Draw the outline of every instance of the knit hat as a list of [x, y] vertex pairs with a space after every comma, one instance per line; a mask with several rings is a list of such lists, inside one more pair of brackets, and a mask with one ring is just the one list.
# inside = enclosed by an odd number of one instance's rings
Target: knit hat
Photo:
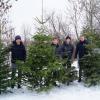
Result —
[[21, 40], [21, 36], [17, 35], [15, 38], [15, 41], [19, 39]]
[[68, 36], [67, 35], [66, 40], [69, 39], [71, 40], [71, 38], [72, 37]]

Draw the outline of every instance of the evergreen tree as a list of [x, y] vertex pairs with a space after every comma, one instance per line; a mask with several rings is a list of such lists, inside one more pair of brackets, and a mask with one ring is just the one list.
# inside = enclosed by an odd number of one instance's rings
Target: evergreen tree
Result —
[[66, 84], [65, 83], [69, 84], [75, 80], [76, 78], [76, 71], [74, 67], [70, 68], [64, 67], [63, 64], [63, 60], [60, 59], [56, 57], [53, 50], [54, 50], [52, 46], [51, 45], [51, 38], [50, 36], [42, 35], [36, 35], [35, 37], [34, 35], [34, 40], [33, 44], [29, 47], [28, 56], [28, 58], [25, 64], [24, 71], [25, 72], [28, 79], [29, 87], [30, 85], [31, 89], [40, 90], [40, 91], [44, 90], [48, 90], [48, 89], [53, 87], [54, 86], [59, 86], [59, 84], [64, 84], [62, 83]]
[[96, 85], [100, 84], [100, 47], [99, 49], [100, 45], [100, 35], [91, 33], [87, 33], [85, 34], [88, 40], [90, 41], [88, 45], [87, 44], [88, 55], [84, 56], [83, 60], [82, 58], [81, 61], [81, 65], [83, 68], [83, 77], [84, 81], [87, 86]]
[[2, 92], [6, 92], [7, 91], [7, 87], [9, 87], [9, 64], [7, 62], [8, 58], [7, 60], [8, 56], [7, 58], [7, 53], [5, 51], [5, 49], [4, 49], [2, 44], [0, 42], [0, 95]]
[[94, 85], [100, 84], [100, 54], [99, 54], [94, 51], [90, 52], [89, 53], [86, 57], [85, 55], [81, 62], [83, 64], [81, 64], [83, 68], [83, 77], [85, 83], [87, 83], [85, 84], [89, 86]]

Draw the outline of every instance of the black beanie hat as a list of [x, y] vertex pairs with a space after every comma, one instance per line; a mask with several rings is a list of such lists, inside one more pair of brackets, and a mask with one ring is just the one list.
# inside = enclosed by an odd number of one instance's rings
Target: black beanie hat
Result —
[[68, 36], [67, 35], [66, 40], [69, 39], [71, 40], [71, 38], [72, 37]]
[[21, 40], [21, 36], [17, 35], [15, 38], [15, 41], [19, 39]]

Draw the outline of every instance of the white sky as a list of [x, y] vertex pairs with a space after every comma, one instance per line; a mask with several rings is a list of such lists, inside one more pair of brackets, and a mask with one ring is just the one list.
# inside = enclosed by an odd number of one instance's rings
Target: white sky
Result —
[[[30, 28], [30, 25], [33, 29], [31, 30], [34, 30], [34, 27], [33, 22], [35, 17], [40, 17], [41, 15], [41, 7], [42, 3], [41, 5], [42, 0], [18, 0], [18, 2], [16, 2], [13, 6], [12, 11], [11, 9], [10, 15], [12, 23], [12, 24], [15, 28], [16, 34], [20, 34], [22, 31], [22, 29], [21, 29], [24, 24], [27, 25], [29, 25]], [[44, 12], [52, 12], [53, 10], [59, 13], [59, 14], [64, 12], [66, 9], [66, 5], [67, 1], [66, 3], [67, 0], [44, 0]]]

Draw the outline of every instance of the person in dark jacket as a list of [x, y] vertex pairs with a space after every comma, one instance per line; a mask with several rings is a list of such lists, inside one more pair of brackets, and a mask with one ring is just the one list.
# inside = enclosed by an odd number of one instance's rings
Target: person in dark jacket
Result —
[[[59, 37], [54, 37], [52, 41], [53, 51], [55, 56], [59, 59], [61, 59], [61, 45]], [[53, 77], [55, 78], [59, 77], [59, 74], [57, 70], [54, 70], [53, 73]], [[56, 82], [53, 83], [54, 85], [59, 87], [59, 84], [58, 86]]]
[[75, 49], [73, 44], [72, 43], [71, 37], [67, 36], [62, 46], [61, 53], [62, 53], [62, 57], [63, 59], [67, 59], [69, 63], [69, 67], [71, 67], [71, 64], [73, 60], [74, 54]]
[[14, 81], [16, 73], [16, 69], [18, 69], [18, 88], [21, 88], [21, 79], [22, 75], [21, 68], [16, 68], [21, 66], [17, 66], [16, 63], [17, 60], [23, 62], [25, 62], [26, 57], [26, 53], [25, 46], [24, 46], [20, 36], [19, 35], [15, 37], [15, 41], [13, 41], [13, 42], [10, 49], [11, 53], [11, 57], [12, 69], [12, 85], [11, 86], [13, 89], [15, 84]]
[[80, 36], [80, 40], [77, 44], [76, 49], [75, 58], [77, 58], [78, 56], [79, 61], [78, 59], [79, 65], [79, 78], [78, 82], [81, 82], [82, 72], [81, 61], [85, 54], [86, 56], [87, 52], [86, 45], [88, 44], [84, 36]]
[[52, 45], [54, 48], [54, 52], [56, 56], [57, 57], [61, 58], [61, 50], [60, 39], [58, 37], [54, 37], [52, 41]]

